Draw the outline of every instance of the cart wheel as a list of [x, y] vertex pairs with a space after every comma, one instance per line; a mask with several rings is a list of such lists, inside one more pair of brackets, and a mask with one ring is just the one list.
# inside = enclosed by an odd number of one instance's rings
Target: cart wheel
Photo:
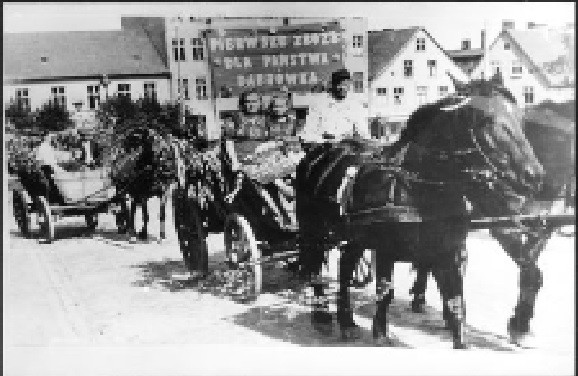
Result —
[[85, 217], [88, 229], [92, 231], [95, 230], [98, 225], [98, 214], [87, 214]]
[[28, 237], [30, 233], [31, 222], [30, 219], [30, 207], [31, 199], [26, 191], [22, 191], [15, 190], [13, 193], [13, 213], [19, 229], [23, 236]]
[[38, 197], [40, 209], [40, 227], [41, 235], [48, 244], [54, 240], [55, 229], [54, 224], [54, 220], [50, 206], [47, 200], [43, 195]]
[[130, 215], [130, 199], [127, 194], [119, 203], [120, 209], [116, 214], [116, 221], [118, 232], [119, 234], [123, 234], [127, 233], [129, 225]]
[[249, 300], [253, 300], [257, 298], [261, 292], [262, 286], [262, 265], [260, 264], [261, 254], [256, 241], [254, 233], [248, 221], [243, 216], [236, 214], [230, 214], [225, 221], [225, 249], [227, 259], [233, 269], [240, 272], [241, 281], [242, 285], [240, 289], [244, 299]]
[[174, 206], [175, 224], [177, 228], [177, 234], [179, 241], [180, 248], [187, 269], [192, 272], [200, 272], [205, 275], [208, 273], [208, 257], [207, 234], [203, 226], [200, 208], [194, 201], [182, 195], [183, 191], [179, 190], [179, 194], [174, 195]]
[[362, 288], [368, 285], [373, 279], [375, 275], [375, 256], [371, 250], [366, 250], [360, 258], [354, 270], [352, 281], [352, 287], [357, 288]]

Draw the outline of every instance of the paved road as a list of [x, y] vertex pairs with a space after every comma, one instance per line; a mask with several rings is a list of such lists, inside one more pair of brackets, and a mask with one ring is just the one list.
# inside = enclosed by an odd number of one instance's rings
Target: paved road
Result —
[[[235, 302], [210, 282], [203, 286], [188, 284], [180, 276], [185, 272], [174, 231], [169, 231], [168, 239], [158, 244], [158, 216], [152, 203], [152, 240], [130, 244], [125, 237], [116, 235], [111, 215], [102, 215], [99, 227], [93, 235], [84, 233], [82, 220], [71, 219], [59, 224], [57, 234], [60, 239], [51, 244], [39, 244], [38, 239], [25, 239], [19, 236], [11, 215], [5, 225], [10, 226], [9, 247], [4, 249], [4, 344], [18, 346], [119, 346], [211, 344], [277, 347], [298, 346], [371, 346], [370, 321], [372, 311], [371, 288], [357, 292], [356, 321], [367, 329], [362, 339], [344, 345], [336, 336], [321, 335], [311, 328], [309, 310], [302, 302], [305, 290], [292, 279], [290, 274], [278, 269], [265, 271], [265, 292], [255, 303], [248, 305]], [[517, 291], [517, 271], [515, 265], [485, 232], [476, 232], [468, 238], [469, 260], [465, 284], [470, 344], [481, 353], [533, 351], [516, 349], [506, 339], [506, 322], [515, 304]], [[534, 344], [540, 352], [572, 364], [574, 347], [575, 259], [573, 238], [552, 238], [540, 261], [544, 274], [544, 285], [538, 300], [533, 324]], [[397, 264], [395, 270], [396, 299], [391, 310], [391, 330], [398, 339], [397, 347], [434, 351], [451, 349], [451, 338], [443, 328], [440, 299], [435, 284], [431, 283], [427, 292], [428, 308], [425, 314], [414, 314], [409, 311], [409, 290], [413, 278], [408, 264]], [[216, 269], [223, 256], [223, 239], [221, 235], [211, 235], [209, 242], [212, 266]]]

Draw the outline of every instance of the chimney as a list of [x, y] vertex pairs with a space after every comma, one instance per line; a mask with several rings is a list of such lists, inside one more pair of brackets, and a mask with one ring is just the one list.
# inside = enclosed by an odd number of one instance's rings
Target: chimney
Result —
[[481, 32], [481, 49], [484, 50], [485, 50], [485, 42], [486, 32], [487, 31], [483, 30]]
[[471, 48], [471, 40], [469, 39], [465, 39], [461, 41], [463, 42], [462, 43], [461, 48], [463, 50], [470, 50]]
[[513, 20], [503, 20], [502, 23], [502, 31], [506, 31], [511, 29], [515, 29], [515, 24]]

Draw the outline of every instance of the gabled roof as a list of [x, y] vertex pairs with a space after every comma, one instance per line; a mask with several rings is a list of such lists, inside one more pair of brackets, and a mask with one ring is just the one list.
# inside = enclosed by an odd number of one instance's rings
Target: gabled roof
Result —
[[567, 53], [561, 40], [554, 38], [546, 38], [543, 32], [536, 30], [508, 30], [507, 32], [511, 37], [519, 46], [531, 59], [536, 64], [540, 66], [544, 63], [552, 62], [556, 60]]
[[379, 31], [369, 31], [368, 36], [369, 75], [369, 79], [370, 81], [376, 78], [382, 71], [394, 58], [402, 49], [419, 29], [420, 28], [412, 28], [408, 29], [398, 29], [400, 30], [387, 29]]
[[[119, 30], [117, 31], [82, 31], [60, 32], [4, 33], [3, 42], [4, 80], [61, 79], [68, 77], [95, 77], [103, 74], [112, 75], [169, 75], [169, 70], [162, 61], [144, 33], [132, 30]], [[42, 63], [41, 58], [47, 60]]]
[[[501, 38], [507, 39], [516, 45], [518, 49], [530, 62], [538, 76], [549, 85], [553, 86], [564, 85], [563, 79], [565, 74], [549, 74], [547, 66], [551, 65], [563, 64], [566, 60], [570, 53], [559, 38], [547, 38], [542, 30], [507, 30], [500, 33], [490, 47], [492, 49]], [[574, 75], [573, 71], [568, 73]]]
[[378, 31], [368, 31], [368, 38], [369, 72], [369, 81], [376, 79], [383, 71], [396, 57], [418, 31], [423, 31], [436, 46], [450, 59], [452, 59], [436, 40], [422, 27], [413, 27], [405, 29], [386, 29]]

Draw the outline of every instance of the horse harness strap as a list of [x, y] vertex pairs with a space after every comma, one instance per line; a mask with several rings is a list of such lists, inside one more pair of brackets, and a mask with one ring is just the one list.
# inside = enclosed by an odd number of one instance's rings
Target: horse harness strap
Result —
[[331, 164], [329, 164], [323, 172], [316, 184], [315, 188], [314, 189], [312, 194], [317, 195], [320, 188], [326, 179], [329, 175], [334, 169], [340, 161], [348, 155], [349, 154], [345, 151], [341, 151], [340, 153]]
[[337, 192], [336, 200], [339, 205], [340, 209], [340, 215], [346, 215], [346, 205], [350, 202], [352, 195], [353, 187], [354, 183], [359, 171], [359, 166], [349, 166], [346, 171], [346, 173]]

